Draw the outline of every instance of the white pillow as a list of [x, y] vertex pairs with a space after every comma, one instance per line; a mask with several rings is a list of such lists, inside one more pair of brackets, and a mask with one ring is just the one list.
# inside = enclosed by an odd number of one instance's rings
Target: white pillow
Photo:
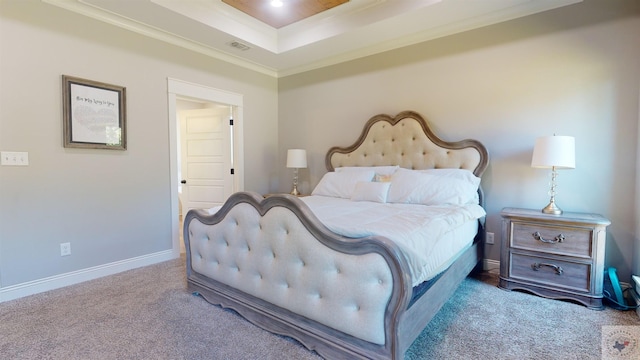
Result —
[[381, 203], [385, 203], [387, 198], [388, 193], [391, 183], [389, 182], [358, 182], [354, 190], [351, 200], [356, 201], [368, 201]]
[[375, 174], [380, 175], [392, 175], [400, 167], [397, 165], [393, 166], [383, 166], [361, 167], [356, 166], [352, 167], [339, 167], [335, 169], [336, 172], [355, 171], [374, 171]]
[[392, 203], [408, 203], [413, 204], [436, 205], [454, 204], [459, 205], [474, 203], [478, 202], [477, 192], [480, 182], [480, 178], [464, 176], [457, 172], [451, 176], [446, 176], [446, 171], [437, 176], [432, 172], [422, 170], [414, 171], [416, 170], [399, 169], [392, 177], [391, 184], [387, 198], [387, 202]]
[[317, 195], [335, 197], [350, 199], [353, 193], [357, 183], [361, 181], [366, 182], [370, 182], [374, 176], [374, 170], [369, 170], [367, 171], [328, 172], [324, 175], [318, 184], [313, 190], [312, 195]]
[[473, 198], [469, 203], [479, 204], [479, 195], [477, 190], [481, 182], [481, 178], [477, 177], [472, 171], [465, 169], [458, 169], [451, 168], [447, 169], [430, 169], [418, 170], [421, 172], [439, 176], [443, 176], [452, 178], [462, 180], [471, 184], [476, 189], [474, 192]]
[[463, 180], [475, 184], [476, 182], [479, 184], [481, 179], [477, 177], [472, 173], [474, 172], [464, 169], [459, 169], [450, 168], [446, 169], [434, 169], [414, 170], [432, 175], [443, 176]]

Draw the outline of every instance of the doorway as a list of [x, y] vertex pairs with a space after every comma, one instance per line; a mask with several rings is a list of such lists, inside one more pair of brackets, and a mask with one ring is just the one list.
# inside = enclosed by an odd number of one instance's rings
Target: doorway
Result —
[[[184, 247], [181, 237], [181, 227], [180, 210], [184, 215], [189, 208], [205, 208], [214, 206], [234, 192], [242, 191], [244, 187], [244, 168], [242, 118], [242, 95], [174, 79], [168, 79], [168, 99], [170, 134], [171, 212], [173, 249], [175, 257], [179, 256]], [[193, 141], [190, 145], [183, 141], [186, 133], [178, 130], [190, 121], [197, 133], [191, 135]], [[191, 153], [196, 155], [191, 162], [183, 163], [180, 156], [186, 151], [184, 146], [191, 147]], [[234, 121], [227, 141], [220, 138], [229, 127], [222, 127], [222, 123], [228, 124], [229, 117]], [[183, 167], [192, 164], [192, 179], [184, 178]], [[227, 150], [227, 159], [215, 156], [222, 150]], [[185, 198], [185, 191], [193, 193], [186, 196], [189, 200], [181, 205], [180, 198]], [[202, 136], [209, 137], [211, 141], [200, 141]], [[186, 184], [181, 184], [184, 179]]]

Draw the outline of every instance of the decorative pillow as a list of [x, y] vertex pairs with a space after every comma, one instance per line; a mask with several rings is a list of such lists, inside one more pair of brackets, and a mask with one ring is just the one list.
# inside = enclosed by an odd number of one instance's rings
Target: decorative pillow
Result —
[[381, 203], [385, 203], [387, 198], [388, 193], [391, 183], [389, 182], [358, 182], [354, 190], [351, 200], [356, 201], [368, 201]]
[[329, 172], [322, 177], [322, 178], [318, 184], [313, 190], [312, 195], [317, 195], [335, 197], [350, 199], [358, 182], [370, 182], [373, 178], [374, 174], [373, 170], [366, 170], [364, 171]]
[[356, 171], [374, 171], [375, 174], [382, 175], [391, 175], [397, 171], [400, 166], [396, 165], [394, 166], [383, 166], [361, 167], [356, 166], [354, 167], [339, 167], [335, 169], [335, 172]]
[[399, 169], [393, 176], [387, 199], [388, 203], [403, 203], [433, 205], [439, 205], [452, 204], [461, 205], [478, 202], [477, 192], [480, 182], [480, 178], [466, 176], [458, 172], [451, 173], [443, 172], [431, 172], [423, 170], [415, 170]]
[[383, 175], [375, 173], [374, 180], [376, 182], [391, 182], [392, 176], [393, 175]]

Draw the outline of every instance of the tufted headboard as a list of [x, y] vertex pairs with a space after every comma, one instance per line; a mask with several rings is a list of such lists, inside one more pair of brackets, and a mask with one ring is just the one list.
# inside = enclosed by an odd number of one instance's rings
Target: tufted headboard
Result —
[[351, 166], [373, 166], [396, 165], [410, 169], [455, 168], [460, 168], [472, 171], [476, 176], [480, 177], [488, 165], [489, 158], [487, 149], [479, 141], [468, 139], [455, 142], [447, 142], [442, 140], [435, 135], [421, 115], [413, 111], [404, 111], [394, 117], [384, 114], [380, 114], [373, 117], [366, 123], [362, 133], [356, 142], [348, 147], [332, 147], [328, 152], [325, 159], [326, 166], [329, 171], [333, 171], [336, 167]]

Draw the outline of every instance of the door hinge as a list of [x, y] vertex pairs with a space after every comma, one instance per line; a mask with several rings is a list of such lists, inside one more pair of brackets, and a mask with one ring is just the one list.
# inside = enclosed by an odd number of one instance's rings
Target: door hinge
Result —
[[233, 119], [230, 119], [229, 122], [230, 126], [233, 126]]
[[232, 167], [230, 170], [230, 174], [233, 175], [234, 175], [234, 170]]

